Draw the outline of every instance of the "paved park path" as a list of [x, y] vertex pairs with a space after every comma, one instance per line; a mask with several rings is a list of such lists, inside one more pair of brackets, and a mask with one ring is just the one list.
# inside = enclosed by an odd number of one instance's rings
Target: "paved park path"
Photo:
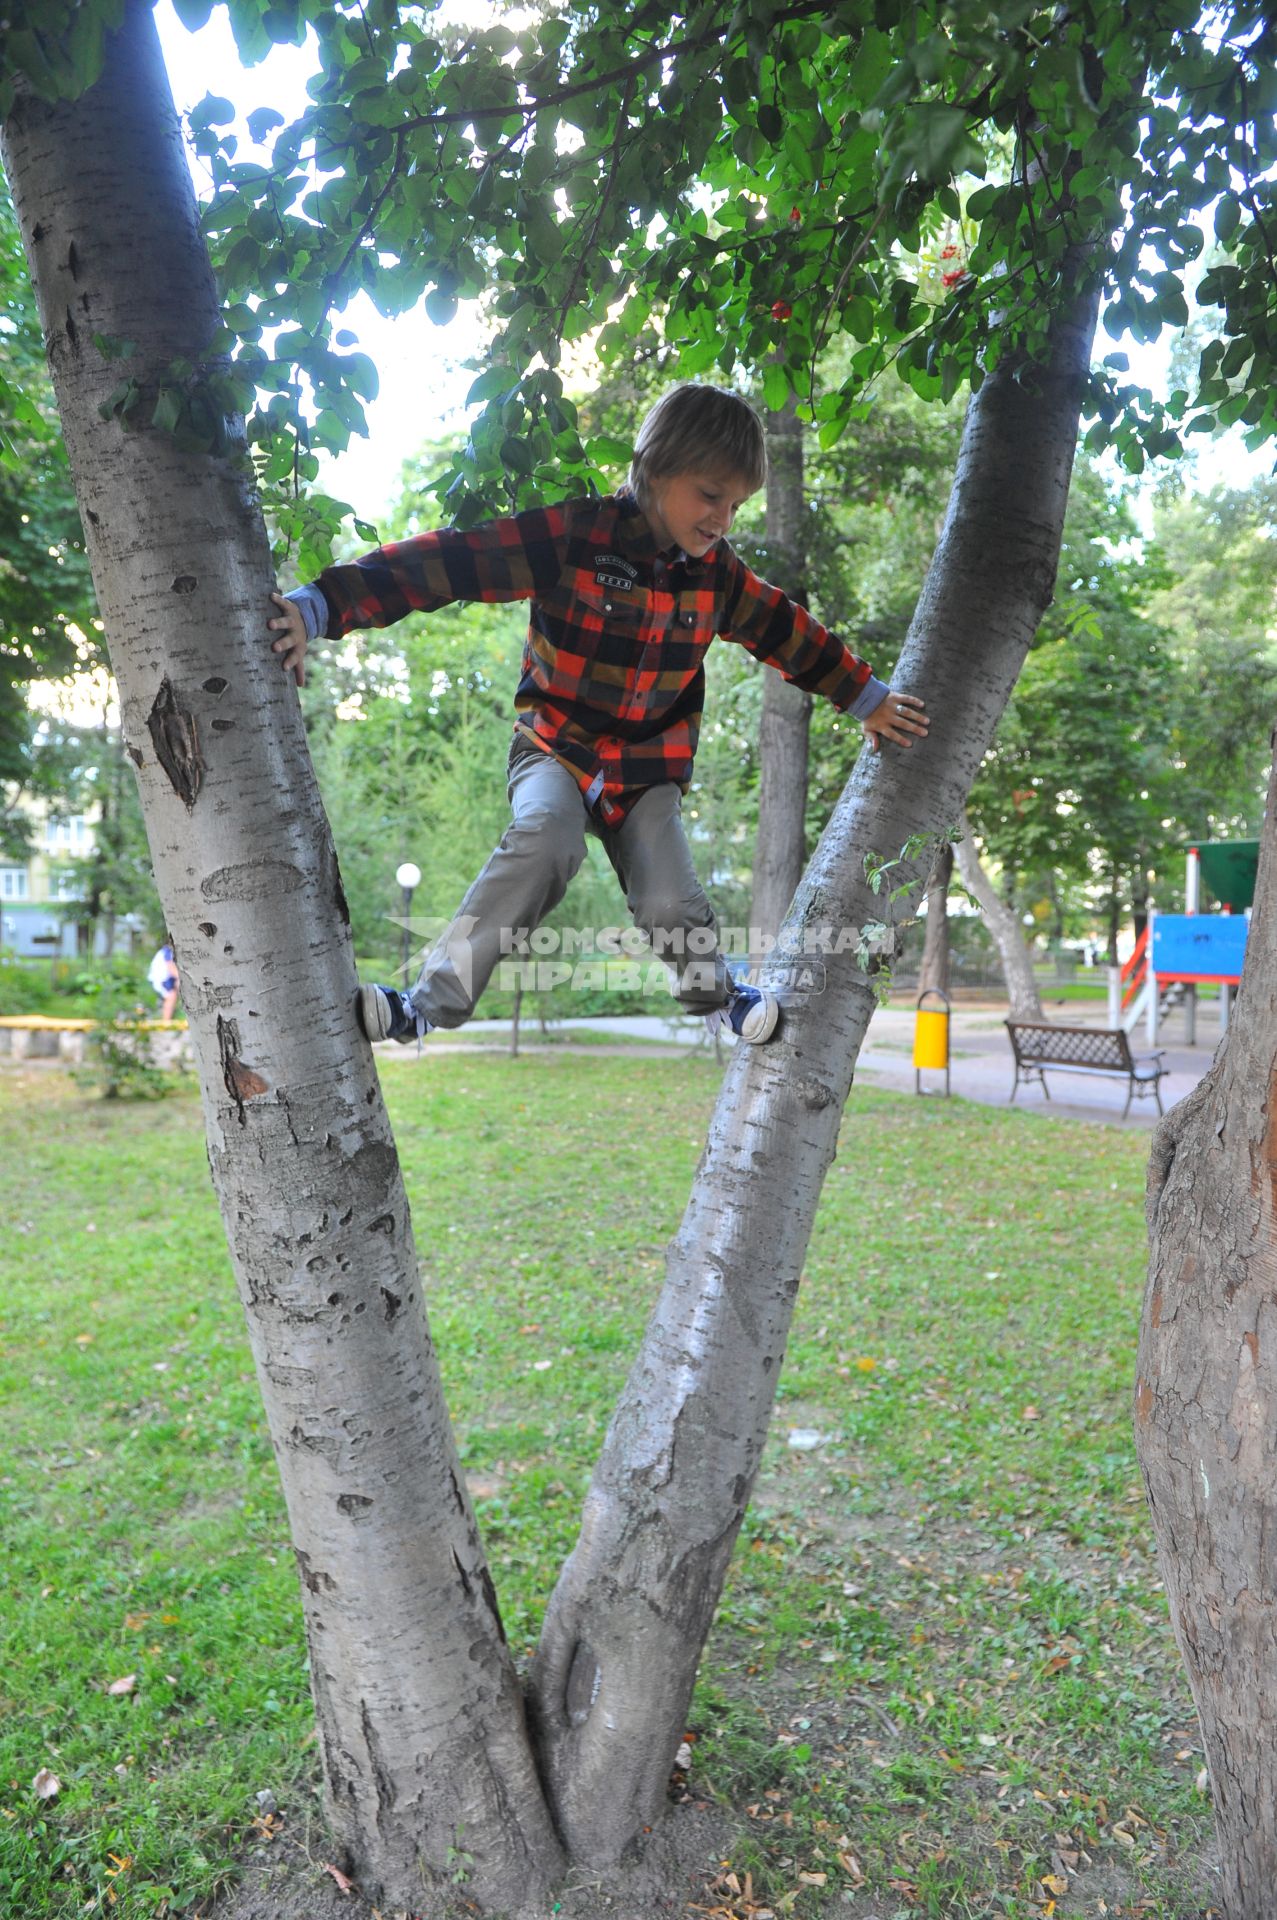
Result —
[[[950, 1027], [950, 1094], [993, 1106], [1009, 1107], [1014, 1079], [1013, 1058], [1005, 1029], [1006, 1005], [990, 1001], [956, 1005]], [[1122, 1115], [1127, 1093], [1125, 1078], [1048, 1071], [1049, 1101], [1038, 1084], [1020, 1087], [1014, 1104], [1020, 1109], [1150, 1131], [1159, 1118], [1153, 1098], [1135, 1099], [1125, 1120]], [[704, 1050], [707, 1044], [702, 1021], [648, 1015], [557, 1020], [551, 1030], [555, 1048], [572, 1047], [574, 1029], [612, 1037], [628, 1051]], [[874, 1016], [855, 1072], [859, 1084], [915, 1093], [912, 1053], [915, 1016], [912, 1005], [881, 1007]], [[1161, 1103], [1166, 1110], [1191, 1091], [1210, 1066], [1219, 1036], [1215, 1010], [1208, 1006], [1199, 1013], [1197, 1045], [1185, 1045], [1182, 1015], [1172, 1014], [1159, 1040], [1170, 1073], [1161, 1083]], [[1061, 1024], [1105, 1026], [1108, 1020], [1104, 1001], [1052, 1003], [1049, 994], [1045, 998], [1046, 1017]], [[453, 1036], [440, 1035], [427, 1048], [440, 1051], [480, 1040], [488, 1047], [510, 1033], [508, 1021], [476, 1021]], [[535, 1053], [542, 1040], [538, 1022], [524, 1019], [520, 1048]], [[923, 1095], [944, 1094], [943, 1072], [923, 1070]], [[1138, 1057], [1149, 1050], [1142, 1029], [1131, 1035], [1132, 1053]]]

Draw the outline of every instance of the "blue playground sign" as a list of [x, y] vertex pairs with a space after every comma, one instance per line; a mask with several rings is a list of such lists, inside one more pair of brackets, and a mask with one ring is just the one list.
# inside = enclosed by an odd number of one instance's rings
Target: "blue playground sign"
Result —
[[1194, 915], [1157, 914], [1153, 921], [1152, 970], [1159, 978], [1237, 980], [1241, 976], [1249, 920], [1245, 915], [1202, 914]]

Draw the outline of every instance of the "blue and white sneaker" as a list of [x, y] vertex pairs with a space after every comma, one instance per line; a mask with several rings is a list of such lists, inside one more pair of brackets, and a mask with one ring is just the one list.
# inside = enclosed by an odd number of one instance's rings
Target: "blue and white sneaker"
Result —
[[767, 990], [736, 982], [729, 976], [730, 998], [725, 1008], [713, 1012], [705, 1017], [711, 1033], [717, 1033], [724, 1024], [739, 1038], [749, 1044], [762, 1044], [771, 1038], [779, 1022], [780, 1006], [777, 997]]
[[357, 1012], [364, 1033], [370, 1041], [393, 1040], [402, 1044], [409, 1044], [415, 1039], [419, 1042], [429, 1029], [427, 1020], [414, 1006], [408, 993], [395, 988], [372, 984], [360, 987], [357, 997]]

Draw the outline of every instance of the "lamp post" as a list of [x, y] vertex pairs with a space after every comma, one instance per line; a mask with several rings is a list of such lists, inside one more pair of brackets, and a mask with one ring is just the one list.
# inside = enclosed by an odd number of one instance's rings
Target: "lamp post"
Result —
[[421, 871], [413, 862], [404, 862], [397, 868], [395, 878], [402, 891], [402, 910], [403, 950], [402, 969], [406, 989], [409, 984], [408, 978], [411, 956], [411, 941], [410, 914], [413, 892], [421, 879]]

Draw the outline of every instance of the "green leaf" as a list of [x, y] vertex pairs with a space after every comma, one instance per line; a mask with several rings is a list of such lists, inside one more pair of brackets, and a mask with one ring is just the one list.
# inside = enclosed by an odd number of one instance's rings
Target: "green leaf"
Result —
[[1222, 194], [1216, 204], [1214, 216], [1214, 231], [1216, 240], [1225, 244], [1236, 231], [1240, 223], [1241, 213], [1241, 205], [1236, 193], [1229, 191]]
[[535, 464], [531, 449], [526, 441], [514, 435], [507, 435], [501, 444], [501, 458], [507, 468], [523, 474], [531, 473]]
[[201, 129], [216, 125], [230, 124], [236, 117], [236, 108], [226, 97], [207, 94], [191, 111], [188, 122], [193, 129]]
[[784, 366], [774, 361], [769, 361], [764, 369], [762, 384], [764, 404], [771, 411], [778, 412], [785, 406], [790, 394], [790, 381]]
[[212, 0], [173, 0], [174, 11], [183, 27], [194, 34], [207, 24], [212, 12]]
[[587, 457], [592, 464], [601, 468], [629, 466], [633, 450], [630, 443], [617, 437], [609, 435], [600, 435], [590, 439], [586, 447]]
[[285, 116], [273, 107], [263, 107], [254, 110], [247, 117], [247, 126], [250, 137], [254, 144], [261, 144], [266, 134], [274, 127], [285, 125]]
[[171, 387], [165, 387], [160, 390], [152, 416], [152, 425], [159, 431], [170, 434], [174, 433], [182, 416], [183, 408], [183, 397], [179, 390]]

